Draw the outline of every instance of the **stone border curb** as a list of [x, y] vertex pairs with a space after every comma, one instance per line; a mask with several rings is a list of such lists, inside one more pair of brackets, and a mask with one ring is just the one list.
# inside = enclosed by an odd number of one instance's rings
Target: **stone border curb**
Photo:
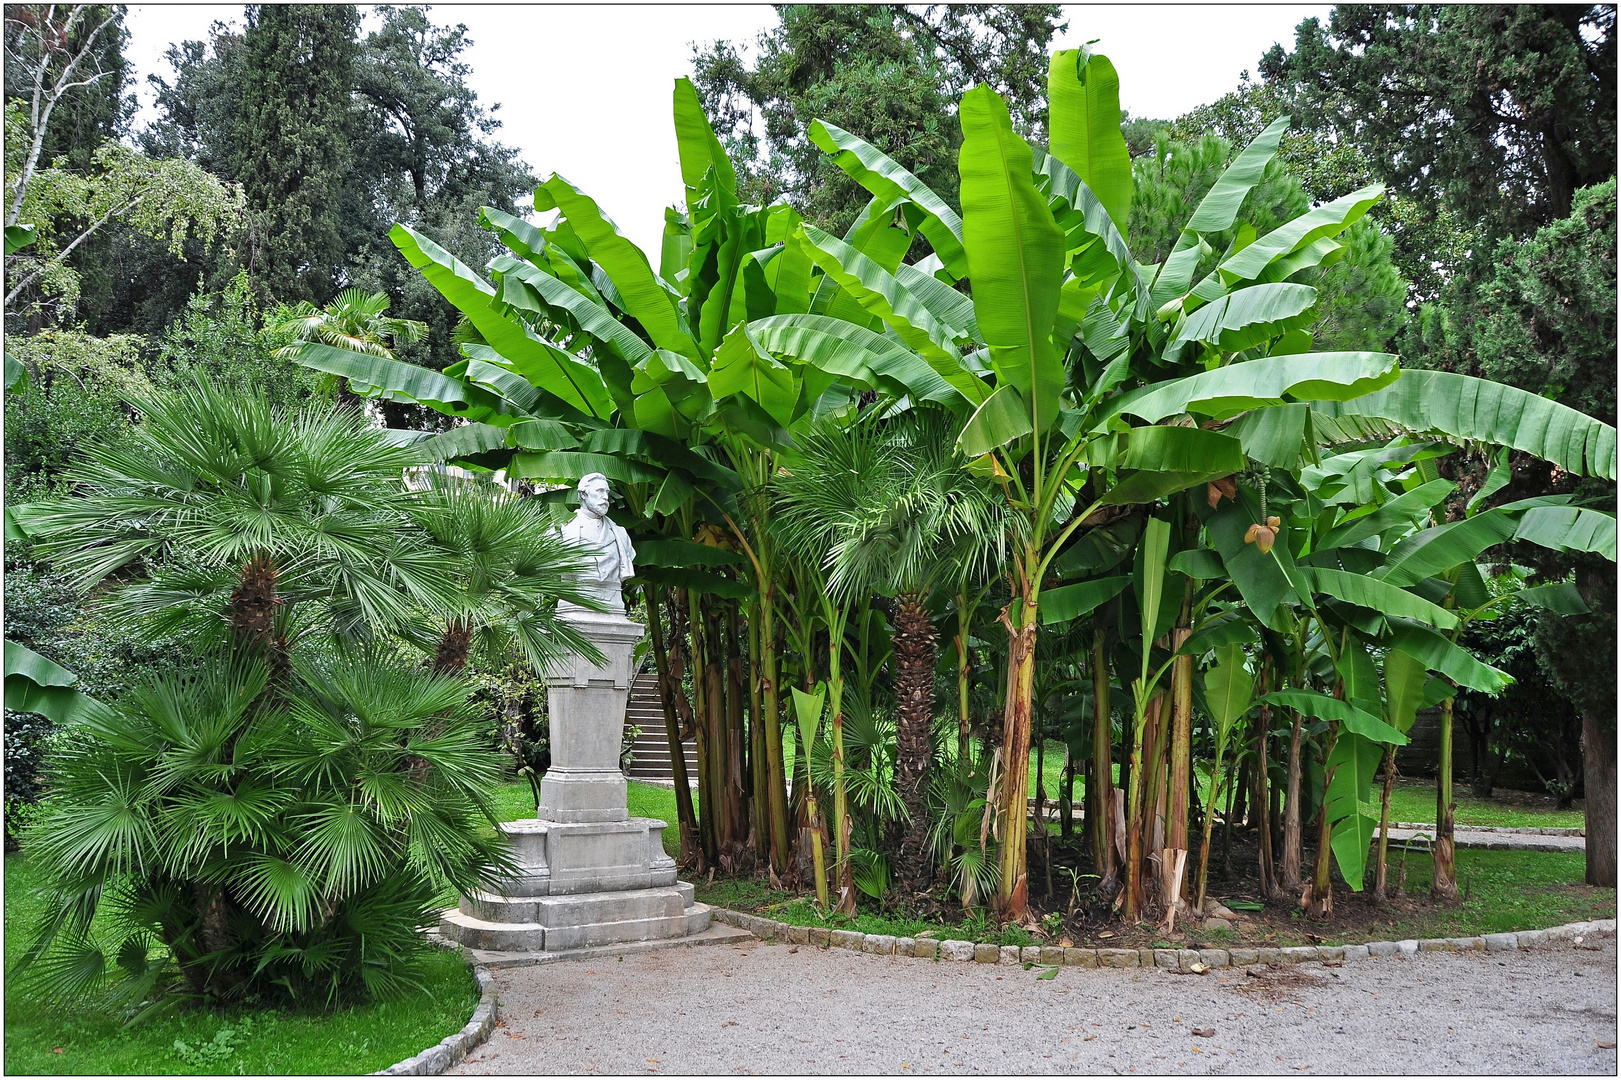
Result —
[[[1519, 835], [1535, 835], [1569, 837], [1585, 837], [1585, 828], [1573, 827], [1504, 827], [1454, 824], [1454, 833], [1495, 833]], [[1436, 828], [1434, 823], [1393, 822], [1389, 828], [1433, 833]]]
[[762, 940], [842, 948], [870, 954], [988, 964], [1006, 963], [1091, 968], [1157, 968], [1190, 972], [1196, 963], [1211, 968], [1319, 961], [1339, 963], [1392, 956], [1413, 956], [1420, 952], [1504, 951], [1575, 939], [1591, 934], [1615, 934], [1618, 926], [1615, 919], [1571, 923], [1549, 929], [1436, 939], [1371, 942], [1362, 945], [1216, 949], [1087, 948], [1048, 946], [1001, 946], [991, 943], [860, 934], [852, 931], [797, 926], [719, 907], [713, 909], [714, 919], [753, 934]]
[[460, 1062], [470, 1051], [484, 1043], [491, 1035], [495, 1027], [497, 1002], [493, 975], [485, 966], [475, 963], [469, 951], [451, 943], [434, 940], [437, 947], [454, 949], [459, 952], [472, 968], [474, 977], [480, 991], [480, 997], [469, 1021], [460, 1031], [410, 1057], [371, 1075], [438, 1075]]

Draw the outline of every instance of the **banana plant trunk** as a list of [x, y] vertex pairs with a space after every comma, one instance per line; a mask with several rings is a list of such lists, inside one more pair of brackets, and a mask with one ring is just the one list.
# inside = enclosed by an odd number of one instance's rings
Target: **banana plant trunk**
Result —
[[690, 785], [680, 733], [680, 728], [671, 676], [671, 665], [662, 624], [663, 607], [661, 586], [648, 582], [643, 588], [649, 616], [649, 628], [671, 763], [680, 840], [680, 862], [691, 865], [698, 857], [699, 849], [696, 834], [696, 820], [692, 806]]
[[1027, 801], [1029, 757], [1032, 730], [1037, 604], [1036, 574], [1040, 557], [1040, 550], [1026, 550], [1023, 597], [1016, 595], [1001, 618], [1009, 634], [1009, 673], [1002, 739], [1003, 763], [999, 809], [1004, 828], [1000, 853], [1002, 874], [997, 895], [998, 914], [1005, 919], [1017, 921], [1025, 915], [1028, 893], [1026, 848], [1028, 807]]
[[740, 858], [746, 847], [749, 827], [748, 772], [747, 752], [748, 746], [744, 722], [745, 685], [741, 651], [738, 602], [732, 601], [726, 604], [726, 636], [728, 648], [726, 675], [726, 706], [725, 717], [728, 753], [727, 784], [728, 810], [731, 816], [731, 828]]
[[762, 567], [760, 595], [761, 690], [763, 713], [759, 719], [765, 735], [767, 804], [770, 832], [771, 869], [779, 875], [786, 872], [789, 858], [787, 804], [779, 705], [778, 666], [779, 660], [775, 611], [774, 585], [767, 565]]
[[958, 741], [957, 745], [959, 766], [966, 764], [969, 756], [969, 737], [970, 725], [969, 692], [970, 684], [969, 625], [971, 610], [965, 590], [959, 590], [955, 600], [958, 627], [954, 640], [957, 655]]
[[[1191, 783], [1191, 730], [1193, 657], [1179, 655], [1172, 664], [1172, 722], [1170, 732], [1169, 788], [1167, 794], [1169, 817], [1164, 858], [1165, 902], [1174, 908], [1184, 893], [1181, 869], [1190, 849], [1188, 831], [1189, 803]], [[1173, 632], [1171, 643], [1174, 654], [1192, 634], [1189, 625], [1192, 585], [1190, 578], [1178, 626]]]
[[1087, 811], [1100, 886], [1106, 896], [1116, 891], [1118, 870], [1115, 849], [1113, 800], [1112, 729], [1110, 714], [1109, 674], [1105, 632], [1101, 625], [1095, 628], [1091, 657], [1093, 688], [1093, 756], [1091, 781], [1087, 787]]
[[[1258, 726], [1255, 755], [1255, 788], [1252, 814], [1257, 818], [1259, 883], [1262, 900], [1273, 901], [1280, 898], [1273, 861], [1273, 836], [1271, 825], [1269, 780], [1267, 755], [1271, 714], [1270, 706], [1262, 705], [1258, 711]], [[1260, 691], [1263, 696], [1268, 692], [1269, 668], [1262, 668]], [[1231, 835], [1232, 820], [1229, 813], [1228, 835]]]
[[704, 857], [711, 867], [718, 865], [720, 854], [717, 841], [717, 819], [719, 815], [719, 802], [713, 781], [715, 748], [712, 743], [709, 723], [706, 648], [701, 593], [689, 589], [687, 610], [691, 649], [693, 696], [692, 704], [697, 766], [699, 777], [699, 835]]
[[1144, 790], [1145, 783], [1144, 744], [1146, 728], [1157, 728], [1163, 694], [1156, 694], [1147, 704], [1142, 715], [1133, 725], [1129, 780], [1127, 821], [1126, 890], [1123, 906], [1123, 918], [1128, 922], [1136, 922], [1141, 918], [1143, 902], [1142, 874], [1144, 858]]
[[[1333, 906], [1330, 857], [1331, 853], [1331, 824], [1327, 810], [1328, 794], [1339, 766], [1326, 766], [1321, 807], [1318, 817], [1318, 837], [1313, 876], [1309, 891], [1306, 895], [1307, 914], [1317, 918], [1325, 918], [1332, 914]], [[1323, 759], [1325, 766], [1331, 759], [1340, 728], [1340, 721], [1330, 721]]]
[[1373, 894], [1375, 901], [1382, 903], [1387, 900], [1389, 815], [1395, 775], [1395, 745], [1389, 745], [1386, 749], [1384, 760], [1384, 782], [1382, 791], [1378, 849]]
[[1291, 897], [1299, 894], [1302, 885], [1300, 872], [1302, 851], [1300, 790], [1302, 765], [1301, 756], [1303, 729], [1303, 717], [1298, 711], [1290, 710], [1293, 716], [1290, 742], [1286, 763], [1286, 786], [1283, 819], [1282, 886]]
[[1437, 797], [1436, 836], [1432, 861], [1433, 867], [1432, 898], [1446, 902], [1454, 902], [1458, 899], [1454, 845], [1454, 818], [1456, 807], [1453, 789], [1453, 700], [1450, 696], [1441, 703], [1439, 755], [1437, 779]]

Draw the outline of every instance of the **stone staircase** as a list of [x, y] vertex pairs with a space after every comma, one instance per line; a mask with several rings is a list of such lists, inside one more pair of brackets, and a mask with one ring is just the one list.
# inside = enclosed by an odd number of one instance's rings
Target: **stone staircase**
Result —
[[[671, 783], [674, 779], [656, 673], [649, 672], [638, 675], [633, 682], [627, 710], [626, 724], [641, 729], [634, 742], [632, 761], [625, 775], [635, 780]], [[698, 775], [695, 740], [690, 739], [682, 744], [689, 781]]]

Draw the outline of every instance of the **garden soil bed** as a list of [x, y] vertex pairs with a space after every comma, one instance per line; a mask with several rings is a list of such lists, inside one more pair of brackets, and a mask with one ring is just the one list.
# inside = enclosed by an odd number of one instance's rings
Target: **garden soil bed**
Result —
[[[1232, 879], [1226, 877], [1219, 840], [1211, 861], [1208, 896], [1233, 908], [1233, 923], [1187, 924], [1179, 914], [1175, 931], [1164, 933], [1162, 911], [1134, 927], [1123, 923], [1102, 897], [1086, 889], [1091, 860], [1053, 838], [1054, 890], [1048, 895], [1040, 843], [1031, 844], [1031, 917], [1022, 928], [966, 919], [961, 906], [940, 891], [906, 909], [883, 909], [866, 895], [860, 898], [861, 914], [855, 919], [821, 915], [807, 896], [739, 880], [699, 887], [699, 900], [796, 924], [890, 934], [1020, 944], [1055, 944], [1087, 948], [1220, 948], [1342, 944], [1531, 930], [1570, 922], [1616, 917], [1616, 890], [1582, 885], [1581, 853], [1459, 851], [1458, 883], [1466, 898], [1457, 904], [1436, 904], [1429, 900], [1431, 869], [1428, 856], [1417, 849], [1406, 854], [1405, 893], [1378, 904], [1368, 890], [1353, 892], [1334, 869], [1334, 911], [1326, 918], [1310, 918], [1294, 903], [1276, 902], [1257, 910], [1238, 910], [1260, 904], [1255, 874], [1257, 848], [1253, 838], [1235, 834], [1231, 854]], [[1389, 878], [1394, 892], [1402, 864], [1402, 852], [1392, 847]], [[1082, 890], [1072, 894], [1066, 866], [1081, 873]], [[1302, 873], [1309, 874], [1314, 852], [1306, 848]]]

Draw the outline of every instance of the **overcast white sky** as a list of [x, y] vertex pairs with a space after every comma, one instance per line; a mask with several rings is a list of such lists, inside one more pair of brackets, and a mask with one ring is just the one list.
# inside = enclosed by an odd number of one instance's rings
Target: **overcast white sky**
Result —
[[[670, 111], [670, 87], [674, 78], [691, 73], [692, 43], [727, 39], [752, 45], [761, 30], [776, 23], [775, 13], [765, 5], [446, 5], [433, 6], [431, 17], [438, 24], [466, 23], [474, 45], [463, 55], [473, 70], [468, 80], [485, 106], [501, 103], [499, 139], [517, 149], [539, 177], [557, 171], [595, 199], [631, 239], [656, 261], [664, 207], [683, 198]], [[1133, 116], [1172, 118], [1230, 91], [1274, 41], [1292, 45], [1294, 26], [1311, 14], [1327, 19], [1328, 6], [1278, 5], [1068, 5], [1064, 10], [1070, 29], [1057, 39], [1056, 47], [1073, 47], [1095, 38], [1120, 73], [1122, 107]], [[132, 37], [128, 47], [143, 107], [138, 123], [152, 116], [147, 73], [169, 73], [162, 56], [172, 42], [204, 39], [213, 20], [243, 22], [241, 5], [163, 5], [131, 3], [127, 24]]]

